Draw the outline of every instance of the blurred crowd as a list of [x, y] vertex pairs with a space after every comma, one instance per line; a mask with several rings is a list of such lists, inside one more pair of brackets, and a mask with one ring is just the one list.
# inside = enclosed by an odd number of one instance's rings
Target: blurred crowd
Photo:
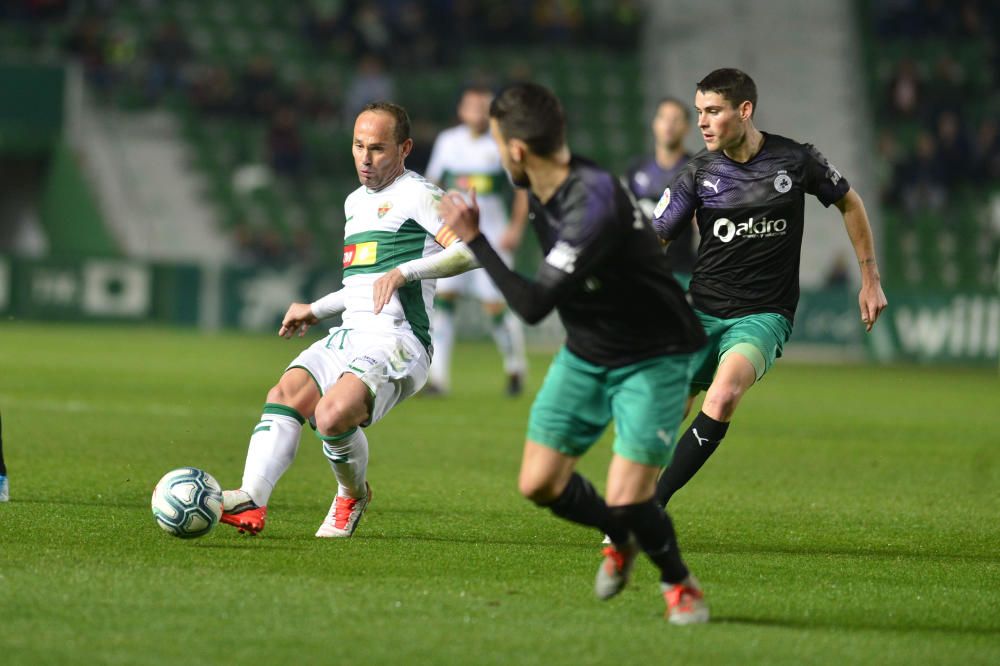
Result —
[[247, 120], [267, 125], [265, 150], [271, 168], [280, 176], [296, 178], [310, 165], [302, 124], [348, 124], [367, 101], [395, 98], [394, 72], [432, 69], [460, 64], [464, 48], [471, 45], [538, 43], [595, 46], [611, 48], [635, 47], [640, 23], [639, 0], [605, 0], [587, 3], [589, 12], [580, 0], [292, 0], [281, 9], [295, 14], [296, 38], [307, 44], [317, 62], [327, 60], [351, 63], [352, 71], [341, 80], [322, 86], [309, 79], [283, 80], [279, 64], [266, 54], [250, 53], [239, 67], [200, 56], [180, 22], [165, 18], [142, 40], [115, 28], [114, 11], [126, 4], [152, 15], [169, 4], [169, 0], [7, 0], [0, 5], [0, 20], [17, 22], [36, 32], [57, 24], [62, 30], [62, 50], [81, 62], [89, 82], [99, 95], [110, 99], [124, 89], [137, 90], [142, 103], [154, 106], [167, 97], [184, 99], [196, 112], [209, 116]]
[[975, 190], [1000, 183], [1000, 80], [1000, 51], [997, 47], [997, 36], [1000, 32], [1000, 3], [989, 0], [967, 0], [957, 3], [940, 0], [884, 0], [873, 3], [877, 45], [897, 54], [879, 103], [878, 150], [883, 166], [883, 203], [908, 213], [943, 211], [959, 192]]
[[[96, 98], [104, 103], [149, 108], [165, 105], [183, 109], [197, 124], [238, 129], [239, 155], [232, 159], [230, 185], [219, 185], [246, 203], [274, 184], [297, 200], [304, 200], [318, 179], [349, 177], [350, 161], [342, 135], [349, 130], [358, 111], [371, 100], [398, 98], [395, 77], [464, 66], [467, 46], [535, 44], [633, 50], [638, 43], [641, 0], [289, 0], [283, 3], [261, 0], [246, 3], [245, 12], [257, 14], [253, 23], [242, 19], [243, 4], [181, 0], [0, 0], [0, 22], [10, 25], [53, 58], [70, 57], [79, 62]], [[289, 256], [302, 257], [311, 246], [306, 229], [296, 222], [288, 239], [265, 220], [267, 207], [239, 204], [242, 218], [234, 227], [237, 240], [248, 259], [260, 263], [280, 263]], [[417, 146], [407, 165], [423, 168], [438, 130], [454, 122], [448, 103], [431, 108], [449, 108], [444, 118], [413, 101], [418, 107], [412, 124]], [[264, 36], [278, 33], [297, 57], [291, 62], [286, 51], [249, 46], [234, 53], [232, 46], [249, 30], [260, 31], [246, 41], [260, 45]], [[233, 34], [218, 33], [222, 15], [232, 24]]]

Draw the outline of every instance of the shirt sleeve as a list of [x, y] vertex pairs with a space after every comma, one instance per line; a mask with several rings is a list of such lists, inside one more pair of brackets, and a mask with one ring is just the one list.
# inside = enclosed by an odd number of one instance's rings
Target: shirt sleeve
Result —
[[669, 241], [676, 239], [689, 225], [693, 215], [701, 202], [695, 188], [695, 174], [697, 169], [692, 163], [688, 163], [674, 178], [666, 189], [653, 211], [653, 226], [660, 238]]
[[846, 195], [850, 188], [849, 183], [831, 163], [812, 144], [804, 144], [805, 154], [805, 191], [815, 196], [826, 207], [838, 201]]
[[415, 221], [430, 234], [441, 247], [448, 247], [458, 239], [457, 235], [445, 225], [439, 215], [438, 208], [443, 192], [440, 188], [429, 182], [423, 181], [416, 189], [416, 203], [414, 213]]
[[529, 324], [540, 322], [573, 287], [587, 278], [615, 246], [616, 199], [613, 180], [609, 178], [606, 182], [587, 188], [578, 183], [578, 191], [562, 212], [564, 224], [551, 249], [545, 257], [533, 280], [520, 275], [509, 269], [482, 235], [468, 245], [503, 294], [509, 306]]

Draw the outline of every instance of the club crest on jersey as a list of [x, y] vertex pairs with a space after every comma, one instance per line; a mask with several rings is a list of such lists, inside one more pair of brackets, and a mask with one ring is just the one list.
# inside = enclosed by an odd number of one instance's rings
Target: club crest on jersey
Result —
[[381, 218], [390, 211], [393, 205], [391, 201], [386, 201], [379, 205], [378, 210], [378, 217]]
[[783, 194], [791, 190], [792, 186], [792, 181], [785, 170], [780, 170], [774, 180], [773, 184], [776, 191]]
[[359, 266], [365, 266], [374, 265], [377, 260], [377, 241], [367, 242], [347, 245], [344, 247], [343, 264], [344, 268]]
[[654, 218], [658, 217], [666, 210], [670, 203], [671, 196], [669, 186], [664, 191], [662, 196], [653, 210], [653, 216]]

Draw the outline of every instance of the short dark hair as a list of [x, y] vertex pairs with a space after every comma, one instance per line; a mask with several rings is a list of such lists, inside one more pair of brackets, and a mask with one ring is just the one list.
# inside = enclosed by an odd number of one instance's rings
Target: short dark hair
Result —
[[411, 137], [411, 131], [410, 120], [407, 111], [401, 105], [386, 101], [376, 101], [365, 105], [361, 112], [381, 112], [389, 114], [393, 117], [395, 122], [394, 135], [397, 144], [401, 144]]
[[490, 117], [496, 120], [503, 137], [507, 139], [518, 139], [524, 141], [532, 152], [541, 156], [551, 155], [565, 144], [566, 125], [565, 117], [562, 105], [554, 93], [542, 85], [524, 82], [511, 84], [504, 88], [493, 100], [490, 107]]
[[736, 107], [745, 101], [750, 101], [755, 112], [757, 105], [757, 88], [752, 78], [743, 71], [733, 68], [724, 68], [714, 70], [697, 83], [697, 90], [703, 92], [716, 92], [730, 102], [732, 106]]
[[682, 111], [685, 119], [689, 124], [692, 116], [690, 106], [674, 96], [665, 96], [660, 98], [657, 102], [655, 109], [659, 111], [660, 107], [665, 104], [672, 104], [678, 106]]

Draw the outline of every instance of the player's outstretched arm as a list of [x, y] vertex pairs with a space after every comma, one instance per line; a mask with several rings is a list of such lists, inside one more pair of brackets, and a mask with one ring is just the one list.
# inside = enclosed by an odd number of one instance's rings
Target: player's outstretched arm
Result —
[[[600, 260], [603, 237], [591, 233], [592, 237], [558, 240], [540, 267], [535, 280], [528, 279], [509, 268], [478, 229], [479, 212], [474, 192], [467, 203], [459, 193], [448, 193], [441, 201], [440, 210], [442, 219], [474, 253], [479, 262], [502, 293], [509, 307], [528, 324], [538, 323], [553, 310], [563, 294], [587, 273], [585, 265]], [[603, 227], [583, 219], [579, 224], [571, 225], [576, 228], [600, 231]], [[587, 210], [586, 202], [581, 202], [580, 209]], [[611, 246], [607, 241], [603, 246]]]
[[862, 198], [851, 188], [835, 205], [842, 213], [846, 230], [853, 246], [861, 271], [861, 287], [858, 298], [861, 318], [868, 332], [870, 332], [881, 313], [887, 306], [887, 301], [881, 285], [870, 224]]
[[301, 338], [310, 326], [316, 324], [320, 320], [313, 314], [310, 303], [293, 303], [289, 307], [283, 319], [278, 333], [280, 337], [289, 338], [294, 336], [297, 332]]
[[453, 237], [453, 242], [444, 250], [428, 257], [424, 257], [406, 262], [377, 279], [373, 286], [373, 311], [377, 315], [391, 299], [394, 293], [406, 283], [427, 279], [434, 279], [453, 276], [479, 267], [475, 257], [468, 247]]
[[342, 288], [325, 296], [311, 304], [299, 303], [292, 303], [287, 310], [278, 333], [280, 337], [291, 338], [297, 331], [301, 338], [310, 326], [317, 324], [321, 320], [342, 312], [345, 308], [345, 296]]

